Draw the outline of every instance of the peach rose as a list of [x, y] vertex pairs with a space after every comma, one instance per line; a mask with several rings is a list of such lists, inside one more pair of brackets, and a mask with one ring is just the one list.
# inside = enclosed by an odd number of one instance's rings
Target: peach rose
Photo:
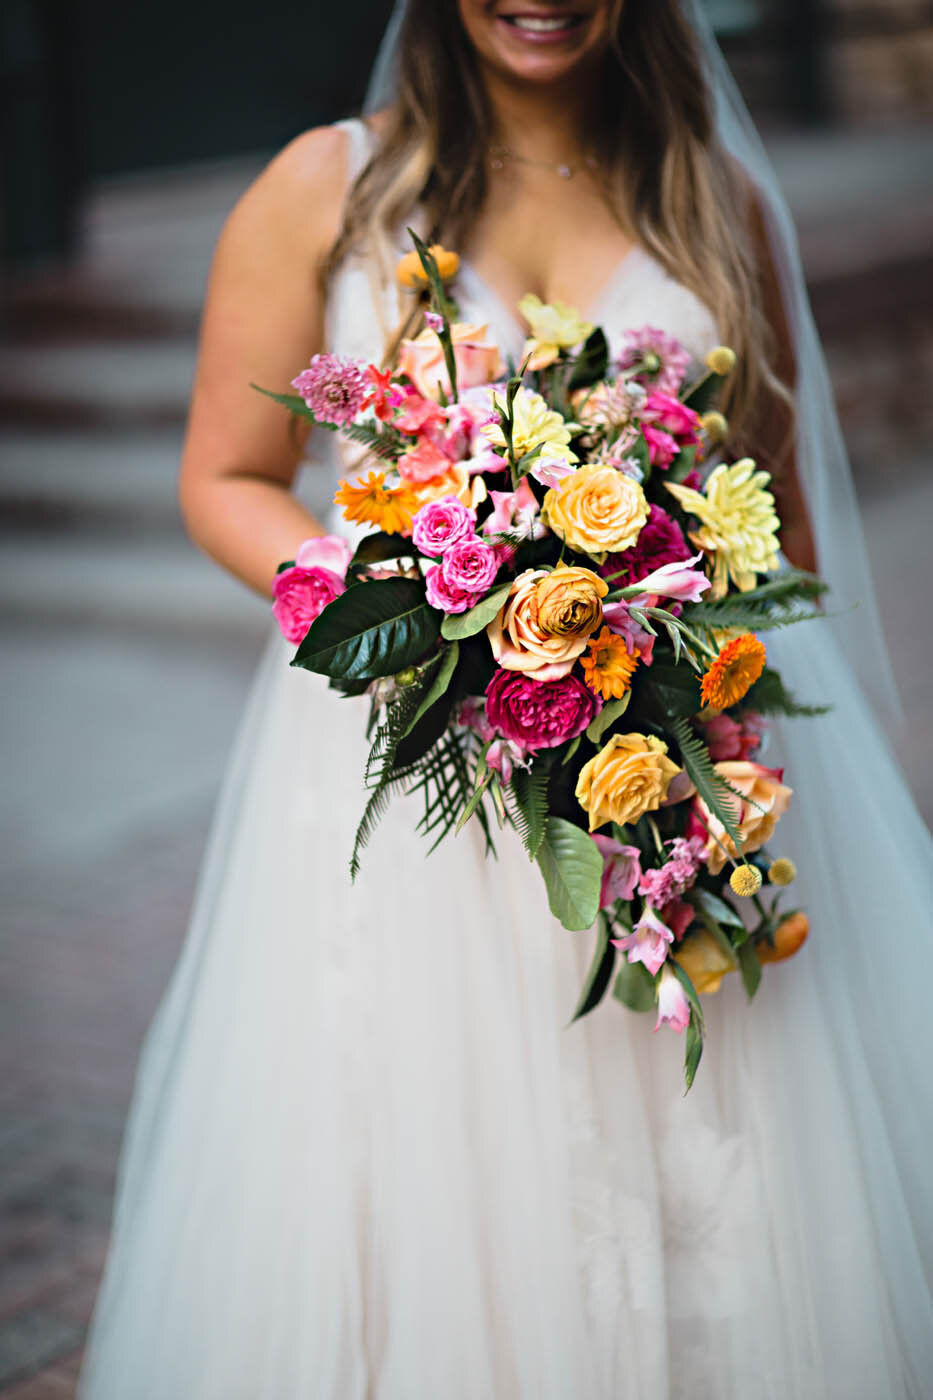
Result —
[[[425, 273], [417, 250], [413, 249], [402, 257], [396, 267], [396, 280], [403, 286], [410, 289], [417, 289], [427, 286], [428, 279]], [[456, 252], [448, 250], [437, 244], [431, 244], [429, 250], [436, 262], [438, 273], [443, 282], [455, 277], [459, 269], [459, 257]]]
[[[718, 761], [714, 770], [742, 796], [736, 824], [742, 847], [746, 853], [756, 851], [770, 840], [779, 817], [788, 809], [792, 790], [781, 783], [782, 770], [775, 770], [747, 760]], [[709, 810], [701, 799], [696, 797], [696, 811], [708, 835], [705, 857], [708, 868], [715, 875], [722, 870], [728, 855], [733, 858], [739, 856], [735, 846], [718, 819]]]
[[573, 549], [587, 553], [601, 563], [609, 552], [623, 550], [632, 546], [649, 517], [649, 507], [641, 485], [612, 466], [604, 463], [592, 463], [580, 467], [547, 492], [542, 509], [542, 516], [550, 528]]
[[806, 914], [801, 911], [786, 915], [775, 931], [773, 947], [765, 938], [755, 943], [755, 949], [761, 962], [765, 964], [780, 961], [795, 955], [806, 939], [809, 932], [809, 920]]
[[[485, 343], [488, 332], [488, 325], [457, 322], [451, 325], [451, 336], [457, 373], [458, 389], [462, 390], [483, 385], [498, 378], [505, 370], [497, 345]], [[414, 339], [406, 339], [401, 342], [398, 369], [409, 377], [415, 388], [425, 397], [438, 400], [441, 388], [448, 395], [451, 387], [444, 360], [443, 348], [436, 332], [427, 328]]]
[[505, 603], [486, 630], [495, 659], [503, 669], [531, 673], [535, 681], [553, 681], [567, 675], [586, 645], [586, 637], [554, 635], [544, 631], [540, 624], [537, 585], [550, 576], [551, 571], [543, 569], [525, 571], [516, 578]]
[[559, 565], [537, 583], [538, 626], [544, 634], [552, 636], [588, 637], [600, 627], [602, 620], [601, 600], [609, 591], [608, 584], [588, 568]]
[[713, 993], [719, 989], [723, 976], [737, 967], [737, 961], [728, 955], [718, 940], [704, 927], [691, 933], [676, 950], [675, 957], [678, 964], [685, 970], [698, 994]]
[[682, 770], [667, 756], [667, 744], [653, 736], [646, 736], [636, 732], [623, 735], [614, 734], [598, 753], [583, 766], [574, 792], [581, 806], [589, 815], [589, 828], [591, 832], [611, 820], [622, 825], [636, 822], [648, 811], [656, 810], [665, 799], [670, 783]]

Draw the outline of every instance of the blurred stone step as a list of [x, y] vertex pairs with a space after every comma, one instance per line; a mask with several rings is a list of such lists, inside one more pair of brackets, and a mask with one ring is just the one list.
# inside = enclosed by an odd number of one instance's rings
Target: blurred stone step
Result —
[[182, 424], [185, 418], [195, 361], [194, 340], [186, 337], [151, 341], [74, 343], [65, 340], [0, 346], [0, 421], [9, 424], [44, 426], [67, 424], [74, 426], [131, 425], [136, 428]]

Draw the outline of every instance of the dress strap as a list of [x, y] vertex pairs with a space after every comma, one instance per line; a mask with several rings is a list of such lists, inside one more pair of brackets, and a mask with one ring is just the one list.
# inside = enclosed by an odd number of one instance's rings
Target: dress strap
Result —
[[335, 127], [346, 132], [349, 139], [348, 168], [348, 187], [355, 181], [372, 154], [375, 146], [375, 139], [374, 135], [363, 119], [354, 117], [340, 120], [334, 123]]

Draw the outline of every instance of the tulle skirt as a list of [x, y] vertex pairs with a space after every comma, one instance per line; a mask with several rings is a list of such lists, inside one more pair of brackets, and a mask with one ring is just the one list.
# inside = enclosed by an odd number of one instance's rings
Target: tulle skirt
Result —
[[412, 798], [393, 803], [351, 888], [347, 863], [362, 802], [365, 703], [337, 698], [321, 679], [287, 668], [288, 648], [274, 639], [260, 669], [219, 806], [185, 950], [144, 1049], [122, 1166], [113, 1241], [79, 1394], [86, 1400], [637, 1400], [692, 1396], [694, 1400], [876, 1400], [927, 1395], [933, 1366], [930, 1026], [933, 977], [931, 840], [828, 632], [816, 621], [768, 641], [773, 660], [804, 699], [833, 701], [832, 716], [775, 724], [766, 761], [785, 764], [796, 797], [771, 846], [799, 863], [795, 900], [810, 911], [812, 938], [795, 960], [768, 968], [752, 1005], [733, 976], [707, 1001], [708, 1045], [692, 1092], [682, 1095], [682, 1038], [609, 1000], [579, 1023], [567, 1025], [593, 948], [593, 933], [567, 933], [549, 917], [540, 877], [511, 831], [500, 835], [498, 860], [485, 860], [475, 822], [426, 858]]

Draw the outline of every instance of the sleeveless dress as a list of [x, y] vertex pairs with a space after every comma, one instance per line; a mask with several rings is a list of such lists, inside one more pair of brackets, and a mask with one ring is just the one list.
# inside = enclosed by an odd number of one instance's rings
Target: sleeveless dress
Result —
[[[223, 789], [184, 952], [144, 1048], [122, 1164], [113, 1238], [79, 1391], [84, 1400], [693, 1400], [918, 1400], [933, 1382], [929, 1063], [933, 881], [930, 839], [830, 633], [816, 622], [769, 636], [769, 652], [792, 690], [837, 707], [830, 717], [774, 724], [766, 762], [785, 765], [796, 794], [777, 840], [801, 871], [793, 903], [809, 909], [813, 936], [795, 960], [767, 969], [753, 1006], [733, 977], [706, 1003], [709, 1039], [693, 1091], [682, 1095], [682, 1039], [611, 1001], [567, 1026], [593, 947], [593, 933], [567, 933], [549, 915], [540, 877], [512, 832], [501, 833], [498, 860], [485, 860], [474, 823], [426, 857], [413, 803], [397, 798], [368, 849], [355, 887], [346, 868], [363, 797], [365, 702], [337, 698], [322, 679], [289, 668], [290, 647], [272, 638], [255, 684]], [[707, 310], [641, 249], [625, 259], [589, 315], [614, 335], [645, 322], [663, 327], [699, 356], [716, 337]], [[360, 357], [377, 353], [371, 269], [351, 260], [333, 279], [327, 315], [328, 348]], [[463, 318], [489, 322], [504, 352], [520, 350], [522, 327], [466, 264], [456, 286]], [[356, 167], [365, 159], [365, 127], [345, 123]], [[320, 458], [312, 473], [330, 494], [341, 465]]]

